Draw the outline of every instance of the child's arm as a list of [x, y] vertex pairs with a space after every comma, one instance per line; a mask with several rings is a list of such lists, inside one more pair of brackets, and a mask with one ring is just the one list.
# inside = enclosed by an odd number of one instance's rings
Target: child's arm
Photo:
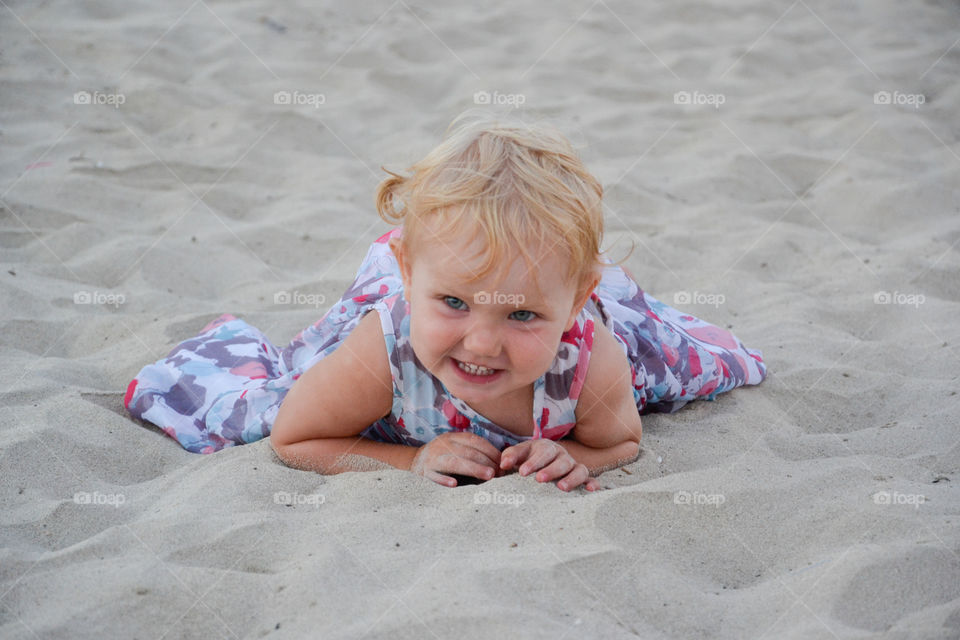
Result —
[[576, 412], [576, 425], [569, 435], [573, 439], [563, 439], [555, 442], [541, 439], [525, 441], [503, 450], [500, 467], [505, 470], [519, 464], [518, 471], [522, 476], [536, 471], [535, 479], [540, 482], [559, 480], [556, 485], [565, 492], [581, 485], [591, 491], [601, 487], [594, 476], [632, 461], [637, 457], [642, 431], [640, 416], [633, 398], [631, 371], [625, 356], [615, 339], [603, 325], [597, 324], [594, 333], [593, 351]]
[[363, 317], [342, 345], [303, 374], [287, 394], [276, 417], [270, 439], [275, 452], [284, 463], [294, 468], [332, 474], [348, 471], [367, 471], [388, 466], [411, 471], [446, 486], [456, 486], [458, 481], [449, 474], [472, 476], [485, 480], [495, 476], [500, 453], [491, 443], [472, 433], [444, 433], [420, 447], [380, 442], [359, 436], [362, 431], [391, 411], [393, 398], [392, 377], [378, 313], [374, 311]]
[[356, 457], [370, 458], [400, 469], [409, 469], [419, 448], [375, 441], [358, 436], [363, 430], [390, 412], [392, 405], [392, 378], [378, 312], [374, 310], [365, 315], [346, 339], [337, 349], [302, 374], [283, 400], [273, 425], [270, 438], [272, 447], [282, 461], [290, 467], [328, 474], [369, 469], [375, 462]]
[[626, 464], [637, 457], [642, 433], [642, 423], [634, 398], [631, 371], [628, 361], [619, 344], [607, 328], [602, 323], [596, 322], [594, 332], [593, 348], [588, 369], [576, 410], [576, 425], [569, 435], [574, 442], [563, 440], [559, 441], [577, 461], [586, 464], [593, 474]]

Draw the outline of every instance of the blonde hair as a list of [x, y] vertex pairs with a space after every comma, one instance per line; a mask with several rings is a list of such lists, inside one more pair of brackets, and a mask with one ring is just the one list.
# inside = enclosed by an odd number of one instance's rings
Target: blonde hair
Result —
[[[440, 144], [408, 169], [409, 177], [381, 168], [390, 175], [376, 188], [376, 210], [386, 222], [403, 225], [402, 245], [407, 255], [415, 256], [415, 248], [427, 232], [442, 237], [449, 233], [471, 234], [484, 240], [486, 257], [472, 281], [483, 277], [496, 267], [509, 267], [504, 256], [509, 249], [519, 250], [532, 271], [536, 260], [527, 247], [536, 246], [559, 247], [568, 259], [566, 278], [583, 290], [606, 264], [600, 261], [600, 244], [603, 236], [602, 185], [589, 173], [564, 135], [550, 125], [517, 123], [503, 123], [487, 115], [468, 112], [453, 120]], [[438, 223], [436, 232], [424, 229], [426, 222]], [[404, 206], [398, 211], [394, 205], [398, 199]]]

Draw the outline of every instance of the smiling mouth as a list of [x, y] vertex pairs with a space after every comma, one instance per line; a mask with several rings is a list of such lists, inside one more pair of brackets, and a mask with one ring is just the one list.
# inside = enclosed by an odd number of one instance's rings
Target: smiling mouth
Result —
[[454, 359], [457, 367], [466, 372], [472, 375], [479, 376], [487, 376], [492, 375], [499, 370], [481, 366], [479, 365], [464, 362]]

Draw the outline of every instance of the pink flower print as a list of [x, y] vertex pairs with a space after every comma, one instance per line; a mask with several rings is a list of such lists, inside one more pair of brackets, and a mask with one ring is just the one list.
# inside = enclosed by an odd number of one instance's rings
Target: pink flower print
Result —
[[730, 350], [735, 350], [739, 348], [736, 340], [730, 332], [715, 326], [705, 326], [685, 329], [687, 333], [697, 339], [709, 344], [720, 346]]
[[712, 379], [705, 384], [696, 394], [698, 396], [707, 396], [711, 393], [717, 388], [718, 384], [718, 379]]
[[665, 361], [668, 366], [672, 367], [679, 359], [679, 353], [677, 349], [662, 342], [661, 346], [664, 356]]
[[561, 341], [569, 344], [577, 346], [581, 340], [583, 335], [583, 330], [579, 324], [580, 323], [575, 322], [569, 331], [564, 332], [561, 337]]
[[260, 361], [248, 361], [242, 365], [230, 369], [230, 373], [235, 375], [247, 377], [251, 379], [267, 379], [267, 372], [265, 366]]
[[376, 243], [387, 244], [392, 237], [399, 236], [401, 235], [401, 228], [397, 227], [385, 233], [375, 240]]
[[386, 284], [381, 284], [378, 290], [378, 293], [376, 294], [369, 293], [358, 296], [353, 297], [352, 300], [357, 304], [363, 304], [367, 302], [370, 298], [376, 296], [381, 297], [387, 293], [389, 289]]
[[721, 357], [717, 356], [715, 359], [718, 361], [722, 370], [722, 374], [724, 379], [730, 379], [731, 373], [728, 364]]
[[130, 407], [130, 402], [134, 394], [138, 384], [138, 381], [135, 377], [129, 384], [123, 400], [124, 405], [128, 410]]
[[689, 360], [690, 376], [695, 377], [701, 375], [702, 371], [701, 362], [696, 350], [692, 347], [688, 347]]
[[542, 434], [544, 438], [552, 440], [558, 440], [566, 435], [575, 427], [575, 423], [568, 423], [570, 424], [559, 425], [543, 430]]
[[464, 431], [470, 429], [470, 420], [465, 416], [459, 412], [449, 400], [445, 400], [442, 406], [442, 412], [451, 427], [458, 431]]

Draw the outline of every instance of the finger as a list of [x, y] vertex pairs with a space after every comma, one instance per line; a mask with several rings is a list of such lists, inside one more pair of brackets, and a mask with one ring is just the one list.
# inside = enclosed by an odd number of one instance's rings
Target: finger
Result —
[[585, 484], [585, 489], [592, 492], [602, 490], [602, 487], [597, 479], [591, 476]]
[[506, 470], [512, 468], [526, 460], [529, 455], [532, 441], [525, 441], [506, 448], [500, 453], [500, 468]]
[[[536, 480], [539, 482], [551, 481], [558, 478], [562, 478], [577, 468], [578, 464], [571, 456], [563, 456], [555, 459], [548, 465], [540, 469], [536, 475]], [[585, 480], [585, 476], [581, 481]]]
[[452, 487], [456, 487], [457, 483], [456, 479], [446, 475], [441, 474], [435, 471], [427, 471], [423, 476], [443, 486]]
[[474, 446], [475, 442], [470, 438], [458, 437], [465, 435], [475, 436], [475, 434], [466, 434], [449, 432], [431, 441], [435, 456], [438, 460], [446, 456], [453, 458], [465, 457], [495, 469], [499, 463], [499, 452], [488, 442], [486, 442], [497, 456], [496, 460], [491, 460], [489, 452]]
[[454, 443], [449, 449], [449, 454], [453, 457], [463, 458], [474, 462], [478, 464], [491, 469], [493, 473], [491, 477], [495, 474], [499, 467], [498, 462], [493, 460], [484, 452], [474, 448], [468, 444], [458, 443]]
[[585, 465], [581, 464], [577, 464], [566, 476], [557, 483], [558, 488], [564, 491], [570, 491], [585, 483], [589, 485], [591, 480], [594, 480], [590, 476], [589, 471]]
[[477, 462], [464, 457], [456, 456], [444, 456], [438, 463], [436, 470], [446, 473], [450, 473], [473, 477], [482, 480], [489, 480], [494, 476], [494, 472], [495, 467]]
[[[531, 452], [526, 462], [521, 465], [518, 471], [522, 476], [527, 475], [543, 468], [555, 460], [559, 456], [570, 459], [569, 455], [560, 455], [566, 453], [564, 449], [558, 445], [553, 444], [552, 441], [540, 441], [542, 444], [531, 447]], [[550, 446], [545, 443], [550, 442]]]
[[450, 436], [451, 440], [463, 446], [468, 447], [481, 453], [495, 466], [499, 464], [501, 456], [501, 452], [488, 440], [472, 432], [458, 432]]

